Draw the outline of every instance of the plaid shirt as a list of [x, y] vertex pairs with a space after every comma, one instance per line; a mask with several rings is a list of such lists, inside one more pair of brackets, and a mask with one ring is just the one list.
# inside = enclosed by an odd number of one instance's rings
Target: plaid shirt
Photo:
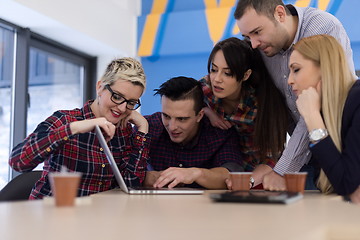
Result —
[[[71, 171], [81, 172], [82, 176], [78, 192], [78, 196], [84, 196], [114, 188], [116, 184], [113, 173], [94, 131], [86, 133], [71, 135], [70, 122], [96, 118], [91, 110], [90, 105], [93, 101], [89, 101], [80, 109], [58, 111], [37, 126], [34, 132], [27, 137], [24, 141], [16, 146], [13, 150], [10, 157], [9, 163], [14, 170], [24, 172], [30, 171], [36, 167], [40, 163], [44, 162], [42, 177], [37, 182], [31, 193], [29, 199], [38, 199], [52, 194], [48, 176], [48, 172], [57, 172], [61, 170], [61, 166], [65, 166]], [[149, 149], [149, 135], [138, 132], [136, 136], [132, 136], [132, 128], [130, 124], [124, 129], [116, 129], [115, 135], [108, 144], [112, 153], [125, 180], [129, 186], [136, 186], [141, 184], [144, 179]]]
[[229, 121], [235, 123], [235, 126], [240, 138], [240, 151], [246, 155], [243, 158], [243, 166], [246, 171], [253, 171], [256, 166], [260, 164], [266, 164], [272, 168], [276, 165], [276, 160], [270, 157], [266, 157], [265, 159], [260, 159], [260, 154], [258, 150], [254, 145], [254, 127], [257, 110], [257, 102], [255, 94], [255, 89], [250, 86], [242, 84], [242, 96], [239, 103], [237, 110], [232, 114], [226, 114], [222, 106], [222, 99], [216, 98], [213, 93], [209, 81], [208, 83], [205, 77], [200, 80], [204, 94], [204, 100], [208, 107], [214, 111], [220, 116]]
[[171, 167], [180, 167], [187, 168], [194, 167], [210, 169], [216, 167], [224, 167], [232, 171], [238, 171], [242, 164], [242, 155], [238, 148], [238, 137], [235, 130], [225, 131], [211, 126], [209, 121], [205, 115], [200, 123], [198, 134], [187, 145], [182, 145], [172, 142], [161, 120], [161, 113], [158, 112], [148, 116], [145, 116], [149, 123], [149, 135], [151, 136], [150, 155], [150, 165], [157, 171], [161, 171]]

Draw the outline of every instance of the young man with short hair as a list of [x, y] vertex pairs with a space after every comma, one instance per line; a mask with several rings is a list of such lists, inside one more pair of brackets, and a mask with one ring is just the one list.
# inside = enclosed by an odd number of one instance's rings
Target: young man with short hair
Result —
[[193, 186], [199, 186], [210, 189], [217, 189], [226, 188], [225, 179], [228, 178], [230, 171], [243, 171], [242, 166], [241, 153], [239, 147], [238, 137], [235, 129], [223, 130], [212, 127], [203, 110], [204, 105], [203, 100], [203, 94], [200, 82], [194, 79], [185, 77], [177, 77], [169, 80], [161, 85], [156, 91], [155, 95], [161, 95], [162, 112], [158, 112], [149, 116], [145, 116], [149, 123], [149, 134], [151, 137], [149, 170], [146, 175], [145, 185], [159, 187], [167, 186], [171, 188], [176, 186], [185, 184]]

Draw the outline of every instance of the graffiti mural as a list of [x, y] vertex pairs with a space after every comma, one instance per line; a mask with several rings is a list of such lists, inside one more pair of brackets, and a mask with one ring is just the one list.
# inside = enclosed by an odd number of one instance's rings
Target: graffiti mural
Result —
[[[189, 9], [185, 11], [185, 5], [193, 4], [194, 0], [177, 1], [173, 0], [145, 0], [142, 3], [147, 5], [143, 8], [150, 10], [139, 18], [144, 18], [139, 27], [139, 34], [140, 38], [138, 46], [138, 55], [142, 57], [157, 55], [161, 54], [161, 43], [165, 44], [163, 40], [172, 39], [164, 35], [170, 35], [181, 38], [180, 33], [183, 33], [189, 36], [208, 38], [213, 44], [220, 40], [231, 36], [235, 36], [239, 33], [233, 17], [233, 12], [236, 4], [236, 0], [201, 0], [197, 2], [204, 4], [201, 9]], [[285, 1], [286, 4], [292, 4], [296, 6], [303, 7], [309, 6], [318, 8], [336, 15], [336, 13], [343, 0], [334, 1], [328, 0], [303, 0], [291, 1]], [[204, 36], [199, 34], [207, 32]], [[196, 5], [201, 7], [201, 4]], [[189, 22], [189, 25], [185, 24]]]
[[[214, 44], [220, 40], [233, 36], [241, 37], [237, 28], [233, 14], [237, 0], [142, 0], [142, 11], [141, 15], [138, 19], [138, 55], [141, 59], [146, 73], [148, 77], [148, 88], [144, 95], [145, 103], [141, 111], [147, 115], [156, 111], [160, 111], [160, 100], [153, 96], [152, 90], [156, 88], [163, 82], [174, 76], [183, 75], [196, 78], [197, 79], [206, 74], [206, 65], [208, 55]], [[360, 6], [360, 1], [326, 0], [288, 0], [283, 3], [290, 4], [301, 7], [314, 7], [328, 12], [336, 16], [343, 24], [348, 33], [351, 40], [354, 53], [355, 65], [359, 70], [355, 56], [359, 56], [360, 47], [358, 47], [360, 40], [360, 31], [356, 31], [353, 26], [353, 20], [357, 15], [356, 11]]]

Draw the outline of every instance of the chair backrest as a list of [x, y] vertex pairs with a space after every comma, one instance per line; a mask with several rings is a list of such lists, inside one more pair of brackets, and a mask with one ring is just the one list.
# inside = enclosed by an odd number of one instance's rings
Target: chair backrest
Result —
[[7, 201], [26, 200], [29, 198], [31, 191], [35, 184], [37, 180], [39, 180], [43, 171], [34, 171], [23, 173], [19, 175], [10, 181], [0, 192], [0, 201]]

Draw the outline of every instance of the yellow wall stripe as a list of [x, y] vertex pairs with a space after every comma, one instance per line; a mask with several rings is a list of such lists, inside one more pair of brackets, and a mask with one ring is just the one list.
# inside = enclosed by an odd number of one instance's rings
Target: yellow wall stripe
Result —
[[236, 1], [237, 0], [221, 0], [219, 4], [218, 4], [216, 0], [204, 0], [205, 10], [205, 11], [210, 38], [213, 42], [213, 44], [217, 43], [221, 38], [223, 35], [224, 31], [229, 19], [229, 15], [233, 6], [235, 5]]
[[234, 26], [232, 30], [232, 34], [235, 35], [239, 34], [240, 32], [239, 28], [238, 28], [237, 24], [234, 24]]
[[152, 55], [159, 26], [160, 25], [161, 15], [165, 12], [168, 1], [169, 0], [154, 0], [151, 12], [151, 14], [147, 15], [142, 34], [138, 50], [138, 56], [143, 57]]
[[232, 7], [237, 6], [235, 5], [236, 1], [237, 0], [221, 0], [220, 5], [220, 7]]
[[151, 14], [146, 17], [146, 21], [145, 24], [141, 38], [138, 50], [138, 56], [143, 57], [152, 55], [154, 45], [158, 29], [161, 16], [160, 14]]
[[217, 0], [204, 0], [205, 9], [215, 8], [222, 7], [234, 7], [236, 2], [236, 0], [221, 0], [219, 4], [218, 5]]
[[[330, 0], [318, 0], [318, 8], [324, 11], [326, 11], [327, 8], [329, 4]], [[310, 4], [311, 0], [298, 0], [295, 4], [295, 6], [300, 7], [308, 7]]]
[[319, 0], [318, 4], [318, 8], [324, 11], [326, 11], [327, 8], [329, 4], [330, 0]]
[[154, 0], [153, 2], [152, 11], [151, 9], [151, 14], [163, 14], [165, 12], [168, 1], [169, 0]]
[[309, 6], [309, 5], [311, 1], [312, 0], [298, 0], [294, 5], [298, 7], [305, 7]]
[[217, 8], [217, 1], [215, 0], [204, 0], [205, 9], [216, 8]]
[[227, 25], [231, 8], [219, 8], [213, 9], [215, 8], [211, 9], [206, 9], [205, 11], [208, 25], [208, 29], [210, 37], [214, 44], [218, 42], [221, 38], [223, 35], [226, 25]]

